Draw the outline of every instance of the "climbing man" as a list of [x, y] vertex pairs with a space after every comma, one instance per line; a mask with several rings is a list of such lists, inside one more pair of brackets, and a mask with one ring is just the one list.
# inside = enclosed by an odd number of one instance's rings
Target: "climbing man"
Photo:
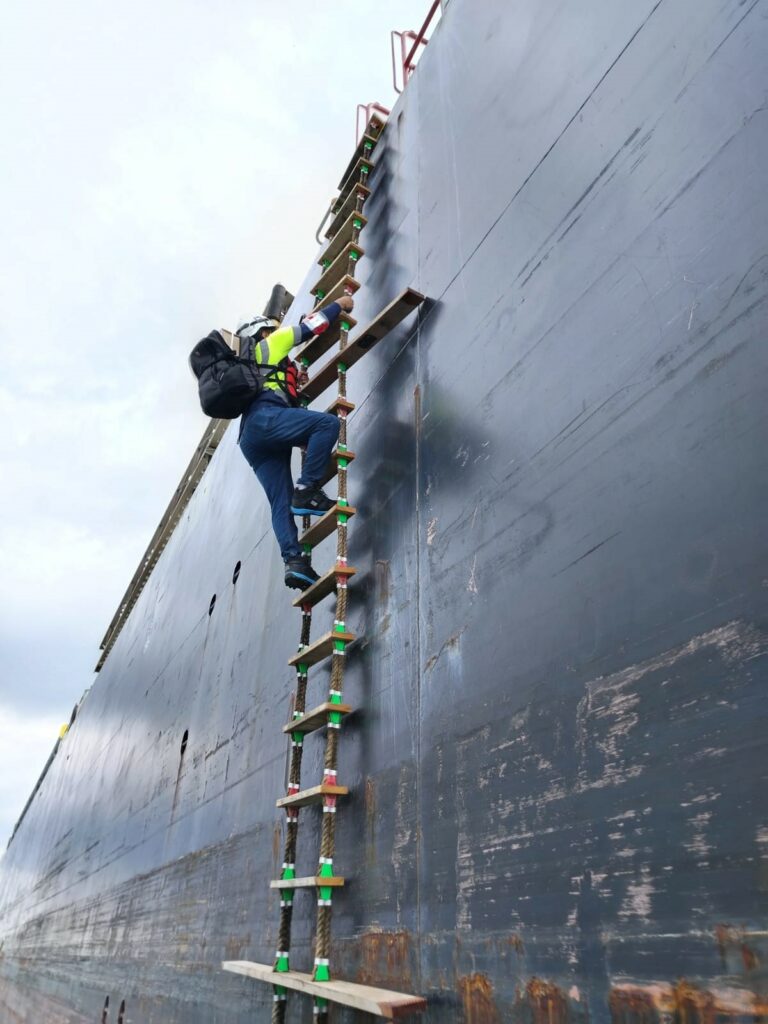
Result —
[[[239, 441], [241, 449], [265, 491], [271, 507], [272, 524], [285, 564], [285, 582], [288, 587], [304, 590], [319, 579], [299, 544], [294, 515], [322, 515], [336, 504], [319, 486], [339, 434], [339, 423], [336, 416], [299, 407], [298, 389], [308, 378], [287, 355], [291, 348], [328, 328], [343, 311], [351, 312], [353, 299], [346, 295], [323, 309], [304, 318], [298, 327], [280, 326], [277, 321], [259, 315], [240, 325], [236, 332], [240, 340], [240, 354], [249, 356], [259, 366], [263, 386], [257, 397], [242, 416]], [[291, 453], [295, 446], [306, 446], [304, 467], [294, 489], [291, 470]]]

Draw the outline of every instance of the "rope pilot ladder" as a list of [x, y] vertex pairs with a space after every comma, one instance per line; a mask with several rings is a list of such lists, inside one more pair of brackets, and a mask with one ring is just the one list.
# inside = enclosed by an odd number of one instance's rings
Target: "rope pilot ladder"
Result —
[[[344, 878], [335, 874], [334, 860], [337, 801], [349, 792], [338, 780], [338, 747], [342, 721], [353, 709], [343, 702], [343, 679], [346, 649], [357, 637], [346, 628], [348, 581], [357, 571], [348, 564], [347, 526], [355, 511], [347, 497], [347, 469], [356, 456], [348, 447], [347, 416], [356, 406], [346, 398], [346, 372], [425, 299], [418, 292], [406, 288], [361, 332], [350, 341], [349, 334], [357, 324], [347, 313], [325, 332], [308, 341], [298, 356], [306, 369], [338, 343], [338, 350], [300, 392], [306, 405], [321, 394], [337, 378], [338, 394], [327, 411], [339, 416], [340, 425], [338, 445], [321, 485], [338, 476], [338, 498], [334, 507], [311, 525], [305, 516], [300, 540], [307, 554], [336, 530], [337, 548], [335, 565], [292, 602], [303, 613], [299, 651], [289, 660], [297, 679], [293, 718], [282, 730], [290, 736], [291, 754], [287, 794], [276, 802], [287, 814], [282, 876], [270, 885], [280, 891], [280, 919], [276, 958], [272, 966], [245, 961], [225, 961], [223, 968], [273, 985], [272, 1024], [284, 1024], [288, 989], [314, 997], [314, 1013], [320, 1024], [327, 1024], [330, 1001], [390, 1019], [425, 1010], [426, 1001], [420, 997], [332, 979], [330, 966], [333, 893], [344, 885]], [[364, 251], [358, 239], [367, 221], [362, 209], [371, 193], [369, 181], [374, 168], [372, 155], [385, 123], [374, 114], [347, 168], [330, 209], [331, 221], [325, 236], [329, 241], [320, 258], [321, 275], [312, 289], [317, 309], [361, 287], [354, 274]], [[294, 972], [290, 967], [291, 925], [296, 889], [315, 888], [318, 900], [313, 973]], [[321, 841], [316, 875], [297, 878], [295, 868], [300, 808], [322, 807]], [[321, 783], [301, 790], [301, 765], [305, 737], [322, 728], [326, 729], [323, 777]], [[331, 658], [329, 699], [310, 710], [306, 709], [309, 669]], [[334, 628], [311, 643], [312, 607], [334, 594], [337, 601]]]

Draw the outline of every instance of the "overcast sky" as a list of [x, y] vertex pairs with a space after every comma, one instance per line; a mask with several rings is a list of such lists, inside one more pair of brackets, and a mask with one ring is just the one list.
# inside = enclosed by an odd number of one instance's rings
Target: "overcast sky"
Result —
[[389, 30], [420, 27], [428, 0], [268, 2], [264, 0], [136, 0], [108, 4], [100, 0], [11, 0], [4, 4], [0, 41], [0, 356], [0, 474], [0, 851], [71, 709], [92, 682], [99, 642], [205, 426], [186, 361], [189, 349], [211, 327], [233, 325], [241, 314], [261, 310], [275, 280], [297, 287], [314, 256], [316, 225], [354, 146], [355, 104], [377, 100], [392, 106]]

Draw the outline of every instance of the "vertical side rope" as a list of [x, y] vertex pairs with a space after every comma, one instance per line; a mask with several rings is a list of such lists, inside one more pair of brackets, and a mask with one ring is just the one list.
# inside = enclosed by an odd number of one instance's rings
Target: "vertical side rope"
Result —
[[338, 499], [345, 502], [347, 499], [347, 485], [346, 467], [339, 465], [337, 474], [338, 478]]
[[339, 409], [339, 432], [338, 445], [347, 448], [347, 414], [345, 409]]

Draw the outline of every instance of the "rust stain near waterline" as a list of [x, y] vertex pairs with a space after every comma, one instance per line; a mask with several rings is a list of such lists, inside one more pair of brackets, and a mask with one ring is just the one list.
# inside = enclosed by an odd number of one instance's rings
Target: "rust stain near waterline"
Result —
[[381, 929], [371, 929], [362, 935], [358, 944], [360, 959], [360, 965], [357, 972], [357, 980], [362, 983], [402, 990], [409, 990], [413, 985], [411, 966], [413, 961], [412, 938], [408, 930], [388, 931]]
[[615, 1024], [658, 1024], [659, 1014], [651, 995], [647, 992], [635, 989], [612, 989], [609, 996], [609, 1006], [611, 1021]]
[[734, 987], [700, 988], [684, 979], [680, 979], [675, 985], [667, 983], [643, 984], [622, 983], [614, 986], [609, 999], [614, 1024], [646, 1024], [670, 1017], [678, 1024], [715, 1024], [724, 1017], [763, 1020], [768, 1014], [768, 1006], [752, 991]]
[[532, 1010], [534, 1024], [564, 1024], [568, 1019], [568, 999], [557, 985], [534, 977], [528, 983], [526, 987], [526, 996]]
[[493, 986], [487, 976], [481, 973], [474, 973], [466, 976], [459, 977], [457, 988], [463, 1007], [465, 1024], [501, 1024], [501, 1016], [493, 995]]

